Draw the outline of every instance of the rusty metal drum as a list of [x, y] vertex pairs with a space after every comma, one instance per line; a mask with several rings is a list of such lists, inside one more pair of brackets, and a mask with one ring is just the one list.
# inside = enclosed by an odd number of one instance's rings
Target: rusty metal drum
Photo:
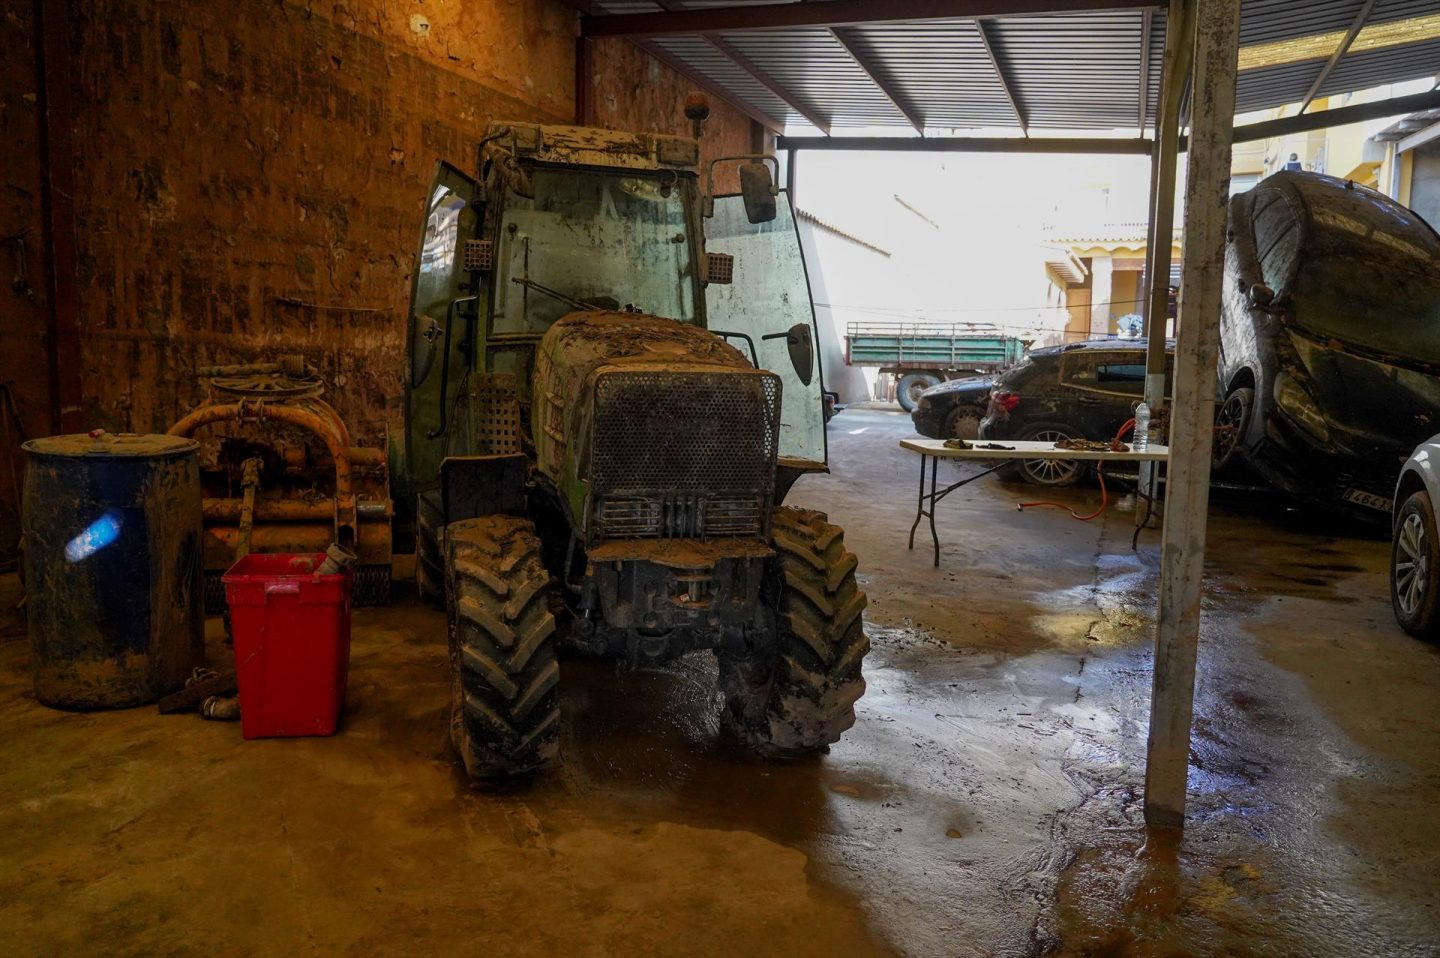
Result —
[[163, 435], [97, 433], [34, 439], [23, 444], [27, 457], [23, 507], [24, 563], [29, 632], [33, 650], [37, 699], [50, 707], [77, 710], [124, 708], [147, 704], [179, 688], [204, 657], [201, 531], [202, 519], [197, 442]]

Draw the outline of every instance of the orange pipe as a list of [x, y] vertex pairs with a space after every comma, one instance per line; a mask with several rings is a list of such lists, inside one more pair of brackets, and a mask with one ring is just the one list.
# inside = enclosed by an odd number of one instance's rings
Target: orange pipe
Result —
[[310, 431], [325, 443], [334, 463], [337, 500], [345, 505], [353, 502], [352, 473], [348, 442], [333, 429], [333, 421], [306, 409], [295, 406], [260, 404], [222, 404], [201, 407], [187, 415], [168, 430], [169, 435], [187, 438], [198, 428], [218, 422], [240, 420], [247, 415], [260, 419], [288, 423]]

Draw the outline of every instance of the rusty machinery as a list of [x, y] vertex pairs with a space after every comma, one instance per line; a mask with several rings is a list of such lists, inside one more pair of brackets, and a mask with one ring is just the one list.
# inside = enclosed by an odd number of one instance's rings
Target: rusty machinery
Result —
[[169, 435], [188, 437], [205, 426], [222, 426], [211, 439], [219, 442], [212, 463], [202, 466], [206, 608], [213, 615], [224, 610], [224, 597], [220, 577], [237, 559], [251, 552], [321, 552], [334, 541], [358, 555], [353, 594], [355, 605], [384, 604], [390, 600], [392, 505], [384, 450], [356, 447], [336, 410], [321, 398], [325, 384], [301, 357], [285, 356], [280, 362], [200, 368], [195, 375], [209, 384], [208, 400], [171, 427]]

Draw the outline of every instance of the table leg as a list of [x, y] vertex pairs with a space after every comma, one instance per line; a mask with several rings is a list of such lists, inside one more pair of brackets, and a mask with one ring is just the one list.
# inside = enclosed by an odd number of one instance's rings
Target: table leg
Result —
[[[929, 508], [929, 522], [934, 550], [934, 557], [933, 566], [939, 568], [940, 546], [935, 521], [935, 514], [937, 506], [937, 485], [936, 478], [939, 458], [934, 456], [931, 460]], [[922, 465], [922, 488], [924, 479], [923, 474], [923, 462]]]
[[919, 490], [917, 496], [917, 513], [910, 532], [908, 548], [913, 551], [915, 532], [924, 514], [924, 503], [925, 467], [927, 456], [920, 454], [920, 477]]

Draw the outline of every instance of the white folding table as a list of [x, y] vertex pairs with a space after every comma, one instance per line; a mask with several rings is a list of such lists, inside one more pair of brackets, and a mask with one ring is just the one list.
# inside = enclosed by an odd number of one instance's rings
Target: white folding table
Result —
[[[1050, 441], [1000, 441], [976, 440], [968, 450], [946, 446], [944, 440], [907, 439], [900, 442], [901, 448], [920, 454], [920, 481], [916, 516], [910, 532], [909, 548], [913, 550], [915, 533], [922, 518], [928, 517], [934, 548], [934, 566], [939, 566], [940, 545], [935, 523], [936, 503], [956, 489], [997, 471], [1013, 461], [1039, 459], [1103, 463], [1118, 462], [1167, 462], [1169, 453], [1166, 446], [1150, 446], [1143, 452], [1128, 451], [1122, 452], [1059, 449]], [[964, 478], [942, 489], [937, 489], [937, 472], [939, 459], [993, 461], [994, 465], [983, 471]], [[929, 491], [925, 490], [927, 460], [929, 464]]]

